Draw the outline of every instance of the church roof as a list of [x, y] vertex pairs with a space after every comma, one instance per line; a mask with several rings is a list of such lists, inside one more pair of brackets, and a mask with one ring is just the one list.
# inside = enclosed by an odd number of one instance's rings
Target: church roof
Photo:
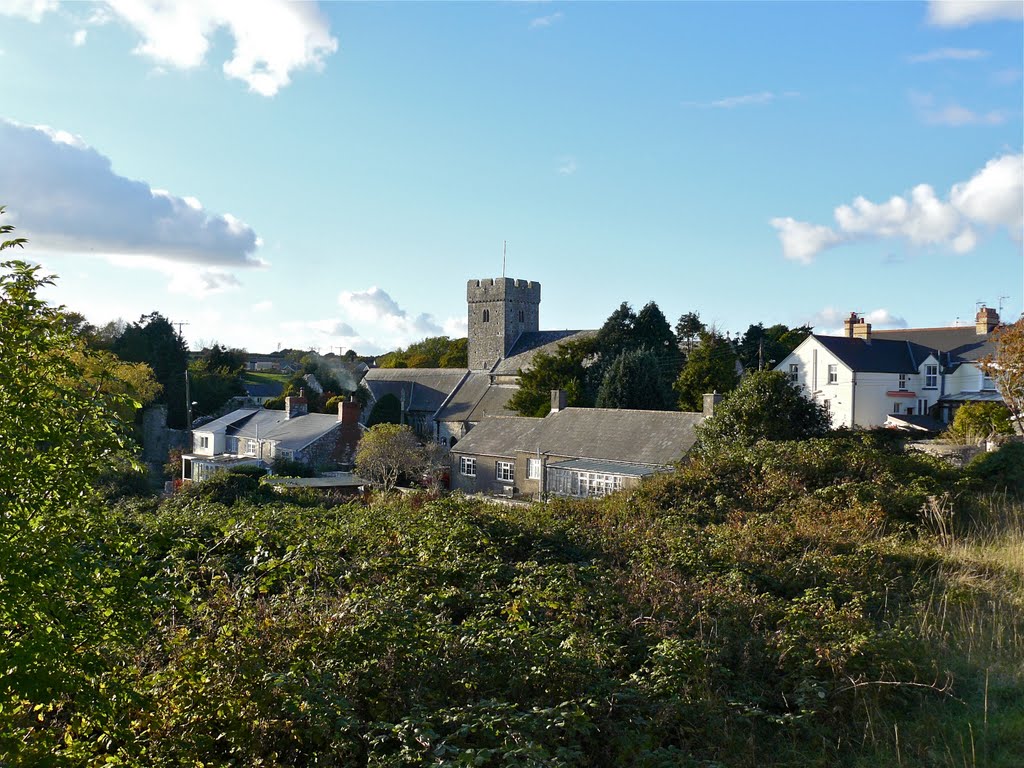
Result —
[[563, 330], [561, 331], [545, 331], [525, 332], [520, 335], [506, 357], [500, 361], [492, 373], [499, 375], [516, 375], [520, 369], [526, 370], [530, 368], [534, 356], [540, 352], [548, 354], [554, 354], [560, 345], [572, 341], [590, 338], [596, 334], [597, 330]]
[[434, 413], [469, 373], [466, 369], [384, 368], [369, 369], [363, 380], [376, 402], [388, 394], [392, 394], [401, 402], [405, 402], [407, 410]]

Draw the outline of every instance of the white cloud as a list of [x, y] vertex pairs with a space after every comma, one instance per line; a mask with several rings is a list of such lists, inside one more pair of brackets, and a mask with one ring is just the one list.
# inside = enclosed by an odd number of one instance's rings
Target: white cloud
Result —
[[561, 20], [564, 16], [562, 12], [559, 11], [552, 14], [533, 18], [529, 23], [530, 28], [544, 28], [549, 27], [553, 24]]
[[46, 13], [56, 10], [58, 6], [57, 0], [0, 0], [0, 15], [15, 16], [23, 17], [34, 23], [38, 23]]
[[565, 156], [558, 159], [557, 168], [557, 173], [560, 175], [573, 175], [577, 170], [578, 166], [575, 158], [571, 156]]
[[[235, 42], [231, 57], [221, 66], [226, 76], [246, 82], [250, 91], [270, 97], [289, 84], [294, 71], [306, 69], [321, 70], [327, 57], [338, 51], [337, 41], [330, 33], [329, 25], [314, 3], [275, 0], [107, 0], [105, 4], [95, 6], [88, 21], [93, 25], [118, 20], [130, 27], [142, 38], [133, 52], [154, 60], [159, 65], [182, 69], [195, 68], [203, 64], [214, 37], [224, 29]], [[56, 0], [0, 0], [0, 14], [21, 16], [37, 22], [48, 12], [58, 9]], [[72, 39], [76, 46], [85, 42], [85, 30], [79, 30]]]
[[950, 201], [964, 216], [973, 221], [995, 227], [1004, 227], [1019, 237], [1024, 225], [1024, 155], [1005, 155], [988, 162], [984, 168], [967, 182], [956, 184], [951, 188]]
[[273, 306], [273, 302], [270, 300], [266, 300], [258, 302], [251, 305], [251, 309], [256, 312], [264, 313], [272, 310]]
[[956, 127], [966, 125], [999, 125], [1004, 123], [1008, 117], [1005, 112], [994, 110], [983, 113], [973, 111], [955, 103], [938, 110], [923, 112], [923, 118], [928, 124], [947, 125]]
[[198, 267], [171, 262], [149, 256], [127, 255], [115, 253], [98, 253], [94, 255], [104, 257], [115, 266], [125, 269], [145, 269], [158, 272], [168, 277], [167, 288], [170, 293], [180, 294], [196, 298], [202, 298], [239, 289], [242, 284], [235, 275], [220, 267]]
[[922, 184], [915, 187], [908, 196], [895, 196], [882, 204], [858, 196], [851, 204], [838, 206], [834, 211], [835, 227], [805, 223], [789, 217], [772, 219], [770, 223], [778, 232], [785, 258], [808, 264], [822, 251], [842, 243], [881, 238], [902, 238], [914, 245], [947, 247], [957, 253], [969, 253], [978, 243], [977, 228], [1004, 229], [1018, 242], [1024, 237], [1024, 154], [1002, 156], [991, 161], [970, 179], [952, 186], [947, 201], [939, 199], [930, 185]]
[[430, 314], [424, 313], [413, 316], [400, 307], [386, 291], [375, 286], [365, 291], [343, 291], [338, 298], [343, 320], [353, 326], [360, 341], [359, 345], [353, 342], [350, 346], [373, 351], [386, 351], [405, 346], [428, 337], [443, 335], [452, 335], [448, 330], [459, 326], [454, 319], [446, 320], [442, 327]]
[[908, 60], [912, 63], [925, 63], [943, 60], [952, 60], [956, 61], [975, 60], [987, 57], [990, 55], [988, 51], [980, 49], [941, 48], [932, 50], [924, 53], [908, 56]]
[[928, 9], [928, 20], [933, 25], [947, 27], [963, 27], [979, 22], [1002, 20], [1017, 20], [1024, 19], [1024, 5], [1018, 0], [931, 0]]
[[771, 224], [778, 230], [785, 254], [787, 258], [803, 263], [810, 263], [819, 252], [824, 249], [841, 242], [841, 236], [828, 227], [801, 222], [789, 217], [771, 219]]
[[793, 98], [799, 96], [799, 92], [791, 91], [780, 92], [768, 91], [762, 91], [741, 95], [724, 97], [705, 102], [689, 101], [683, 102], [683, 106], [690, 107], [724, 109], [733, 109], [738, 107], [749, 106], [766, 105], [781, 99]]
[[88, 31], [84, 29], [79, 29], [74, 32], [72, 38], [72, 42], [75, 47], [81, 47], [86, 43]]
[[[829, 306], [812, 315], [805, 323], [814, 327], [816, 333], [824, 335], [842, 335], [844, 331], [843, 322], [849, 317], [850, 311], [841, 311], [833, 307]], [[901, 316], [896, 315], [883, 307], [866, 312], [857, 312], [860, 316], [877, 329], [888, 328], [907, 328], [909, 323]]]
[[220, 215], [207, 211], [193, 198], [185, 199], [152, 188], [147, 183], [122, 177], [113, 171], [111, 160], [70, 133], [43, 127], [25, 126], [0, 118], [0, 143], [5, 159], [0, 165], [0, 189], [18, 190], [7, 211], [19, 226], [19, 233], [31, 239], [34, 251], [143, 257], [222, 268], [259, 266], [263, 263], [253, 254], [260, 243], [253, 229], [229, 214]]

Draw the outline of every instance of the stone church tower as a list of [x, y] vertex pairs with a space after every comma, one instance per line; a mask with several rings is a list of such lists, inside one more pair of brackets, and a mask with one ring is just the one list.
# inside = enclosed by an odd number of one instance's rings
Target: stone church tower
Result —
[[539, 282], [507, 278], [468, 280], [467, 291], [468, 313], [468, 361], [470, 370], [489, 370], [500, 360], [505, 358], [522, 333], [539, 331], [539, 307], [541, 296], [541, 287]]

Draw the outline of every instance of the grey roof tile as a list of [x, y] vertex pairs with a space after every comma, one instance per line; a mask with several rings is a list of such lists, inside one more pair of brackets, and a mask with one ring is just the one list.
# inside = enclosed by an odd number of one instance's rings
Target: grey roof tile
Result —
[[413, 368], [395, 369], [377, 368], [367, 371], [364, 381], [376, 401], [388, 394], [392, 394], [401, 402], [404, 396], [407, 410], [435, 413], [468, 373], [467, 369], [417, 369]]
[[564, 330], [560, 331], [546, 331], [526, 332], [521, 334], [506, 357], [498, 363], [492, 373], [500, 375], [516, 375], [520, 369], [526, 370], [530, 368], [534, 356], [540, 352], [554, 354], [560, 345], [571, 341], [593, 337], [598, 332], [595, 330]]

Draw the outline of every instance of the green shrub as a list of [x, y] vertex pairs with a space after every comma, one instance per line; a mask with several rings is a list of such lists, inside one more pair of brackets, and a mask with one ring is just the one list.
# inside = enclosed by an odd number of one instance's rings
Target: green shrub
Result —
[[1024, 496], [1024, 443], [1016, 441], [1003, 445], [997, 451], [978, 455], [968, 465], [967, 472], [970, 476], [976, 478], [995, 490], [1004, 490], [1014, 494]]

